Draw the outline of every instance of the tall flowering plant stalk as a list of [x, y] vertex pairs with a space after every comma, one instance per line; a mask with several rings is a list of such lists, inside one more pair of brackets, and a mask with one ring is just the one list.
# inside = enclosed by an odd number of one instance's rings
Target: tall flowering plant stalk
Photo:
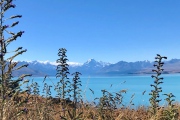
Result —
[[[15, 116], [17, 115], [16, 112], [12, 113], [11, 114], [8, 110], [8, 108], [12, 106], [10, 106], [10, 102], [6, 102], [10, 100], [17, 96], [20, 91], [20, 82], [23, 81], [26, 76], [31, 76], [27, 74], [24, 74], [16, 78], [17, 79], [13, 78], [13, 72], [17, 70], [21, 69], [28, 66], [27, 64], [25, 65], [19, 66], [17, 61], [16, 63], [14, 60], [17, 56], [22, 54], [28, 50], [24, 49], [22, 48], [24, 47], [19, 47], [15, 50], [9, 50], [9, 45], [14, 42], [17, 38], [22, 36], [24, 32], [25, 31], [13, 32], [10, 30], [15, 27], [20, 23], [15, 19], [23, 17], [21, 16], [23, 15], [13, 15], [8, 17], [6, 16], [5, 15], [7, 11], [16, 7], [17, 6], [13, 4], [13, 0], [0, 0], [0, 100], [1, 104], [0, 109], [0, 120], [3, 119], [11, 119]], [[16, 22], [12, 22], [13, 19]], [[18, 113], [19, 116], [21, 114], [19, 113]]]
[[56, 78], [59, 78], [59, 81], [56, 86], [55, 89], [57, 92], [57, 97], [58, 97], [61, 104], [61, 105], [63, 112], [63, 116], [61, 116], [62, 118], [62, 120], [65, 115], [65, 109], [67, 102], [66, 104], [66, 99], [70, 98], [68, 96], [71, 90], [70, 89], [70, 82], [68, 76], [70, 74], [69, 71], [68, 65], [69, 66], [67, 63], [68, 60], [66, 54], [67, 50], [65, 48], [61, 48], [61, 50], [60, 48], [58, 54], [59, 58], [56, 62], [58, 63], [57, 67], [56, 71], [57, 70]]
[[150, 112], [154, 115], [156, 114], [157, 110], [157, 109], [159, 106], [159, 102], [161, 101], [160, 96], [160, 94], [158, 93], [162, 92], [162, 87], [160, 87], [160, 84], [164, 83], [163, 82], [163, 77], [160, 77], [160, 76], [164, 69], [162, 68], [164, 64], [165, 63], [161, 61], [164, 59], [167, 59], [167, 57], [159, 55], [158, 53], [157, 56], [156, 55], [155, 60], [156, 58], [154, 66], [157, 69], [153, 69], [152, 72], [155, 72], [155, 75], [152, 75], [152, 78], [154, 78], [154, 84], [149, 85], [154, 88], [153, 89], [153, 91], [152, 89], [150, 94], [148, 94], [152, 97], [149, 100], [151, 105], [150, 110]]
[[57, 93], [58, 97], [59, 97], [63, 99], [66, 99], [68, 95], [68, 94], [70, 91], [71, 90], [67, 88], [70, 87], [70, 82], [68, 76], [70, 74], [69, 71], [69, 67], [68, 69], [69, 65], [67, 63], [68, 60], [66, 54], [67, 50], [65, 48], [61, 48], [60, 50], [59, 48], [58, 56], [61, 58], [57, 59], [56, 63], [57, 62], [58, 63], [57, 67], [56, 71], [57, 70], [56, 78], [59, 78], [60, 79], [58, 83], [57, 84], [56, 88], [58, 95]]
[[71, 88], [72, 94], [74, 107], [73, 110], [73, 117], [76, 118], [77, 104], [81, 99], [82, 101], [82, 94], [81, 96], [82, 92], [82, 89], [81, 91], [80, 86], [82, 86], [80, 78], [81, 73], [80, 72], [76, 72], [72, 74], [74, 76], [72, 80], [72, 90]]

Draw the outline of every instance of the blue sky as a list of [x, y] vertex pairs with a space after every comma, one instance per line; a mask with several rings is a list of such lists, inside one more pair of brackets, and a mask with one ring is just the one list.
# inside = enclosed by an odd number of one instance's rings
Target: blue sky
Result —
[[22, 46], [28, 50], [26, 53], [16, 58], [18, 60], [39, 60], [43, 61], [48, 60], [53, 62], [58, 58], [57, 53], [59, 48], [66, 48], [69, 61], [78, 62], [82, 63], [91, 58], [108, 62], [115, 63], [121, 60], [132, 62], [134, 61], [147, 60], [153, 61], [156, 54], [158, 53], [166, 56], [170, 59], [175, 58], [180, 58], [180, 0], [105, 0], [17, 0], [13, 2], [18, 6], [7, 13], [8, 15], [19, 14], [23, 15], [18, 26], [13, 30], [24, 30], [25, 34], [11, 45], [8, 49], [14, 49], [19, 46]]

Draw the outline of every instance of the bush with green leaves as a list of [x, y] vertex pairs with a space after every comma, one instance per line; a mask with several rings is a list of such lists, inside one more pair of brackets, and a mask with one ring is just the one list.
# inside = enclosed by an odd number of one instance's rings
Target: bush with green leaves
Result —
[[123, 95], [122, 96], [123, 91], [122, 90], [118, 92], [117, 92], [114, 94], [111, 93], [106, 90], [101, 90], [101, 91], [103, 95], [101, 98], [100, 96], [98, 108], [99, 110], [99, 115], [101, 119], [107, 120], [111, 118], [112, 118], [113, 114], [113, 110], [117, 109], [121, 107], [121, 105], [124, 106], [122, 103]]
[[167, 94], [163, 94], [168, 98], [165, 99], [168, 104], [168, 108], [167, 109], [163, 111], [163, 119], [166, 120], [178, 120], [178, 117], [179, 115], [177, 106], [173, 103], [175, 101], [174, 97], [176, 97], [171, 93]]

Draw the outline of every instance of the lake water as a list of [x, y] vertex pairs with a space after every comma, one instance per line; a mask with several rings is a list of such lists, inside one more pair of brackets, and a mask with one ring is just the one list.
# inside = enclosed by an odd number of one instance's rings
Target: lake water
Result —
[[[130, 105], [131, 98], [134, 93], [133, 102], [136, 106], [145, 105], [149, 105], [149, 98], [150, 98], [149, 94], [151, 90], [154, 88], [149, 85], [154, 83], [154, 79], [150, 77], [152, 76], [150, 75], [145, 75], [143, 76], [129, 76], [109, 77], [81, 77], [82, 87], [81, 86], [83, 99], [89, 101], [93, 101], [97, 96], [98, 98], [102, 96], [102, 94], [101, 90], [105, 89], [106, 90], [113, 93], [123, 90], [127, 90], [127, 92], [123, 93], [124, 99], [123, 97], [123, 102], [126, 106]], [[165, 105], [166, 103], [164, 100], [165, 96], [161, 95], [167, 93], [172, 93], [176, 96], [175, 99], [176, 101], [180, 101], [180, 91], [179, 93], [180, 87], [180, 74], [174, 74], [172, 75], [161, 75], [163, 76], [160, 76], [164, 78], [163, 82], [165, 82], [159, 86], [164, 90], [160, 93], [160, 97], [162, 100], [161, 105]], [[33, 81], [38, 83], [40, 87], [40, 91], [42, 92], [43, 87], [43, 83], [42, 83], [44, 79], [43, 77], [36, 77], [34, 78], [30, 78], [34, 80]], [[57, 79], [54, 77], [50, 77], [50, 79], [46, 79], [46, 83], [53, 86], [53, 82], [55, 84], [57, 83], [59, 79]], [[51, 91], [52, 92], [52, 96], [53, 96], [57, 95], [53, 88]], [[91, 88], [94, 92], [94, 95], [90, 90]], [[142, 93], [145, 91], [144, 96]], [[72, 79], [71, 77], [70, 80]]]

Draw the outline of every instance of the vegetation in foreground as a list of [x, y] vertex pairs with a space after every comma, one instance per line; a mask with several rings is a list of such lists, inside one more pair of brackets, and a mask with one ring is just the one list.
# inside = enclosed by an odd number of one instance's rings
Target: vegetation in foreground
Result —
[[[167, 106], [163, 107], [159, 105], [162, 89], [159, 84], [163, 84], [163, 78], [160, 76], [163, 70], [163, 64], [162, 60], [167, 58], [158, 54], [155, 59], [156, 59], [154, 66], [156, 69], [152, 70], [156, 74], [151, 76], [154, 78], [154, 83], [150, 85], [152, 88], [150, 95], [151, 97], [149, 101], [152, 106], [146, 107], [140, 107], [136, 109], [133, 109], [122, 104], [124, 91], [120, 89], [120, 92], [115, 93], [111, 93], [105, 90], [102, 90], [102, 97], [98, 98], [98, 104], [94, 103], [85, 103], [82, 98], [82, 92], [80, 88], [81, 84], [80, 75], [82, 74], [78, 72], [72, 73], [73, 79], [71, 80], [67, 77], [70, 75], [67, 62], [66, 50], [65, 48], [59, 49], [58, 56], [59, 56], [56, 76], [59, 82], [53, 86], [57, 94], [57, 95], [54, 99], [51, 95], [52, 86], [50, 86], [46, 83], [48, 76], [45, 76], [43, 83], [44, 83], [43, 96], [39, 90], [39, 85], [35, 82], [29, 85], [26, 83], [30, 82], [25, 78], [32, 75], [24, 74], [16, 78], [17, 79], [13, 78], [13, 72], [28, 66], [26, 65], [18, 66], [18, 62], [14, 62], [14, 58], [27, 51], [21, 47], [19, 47], [15, 50], [9, 50], [9, 45], [13, 43], [19, 36], [20, 38], [25, 31], [13, 32], [10, 29], [18, 25], [20, 21], [13, 22], [12, 24], [8, 25], [11, 21], [22, 17], [21, 15], [16, 15], [6, 18], [6, 13], [9, 9], [17, 7], [12, 3], [14, 0], [1, 0], [0, 3], [1, 10], [0, 11], [0, 47], [0, 104], [0, 120], [176, 120], [180, 119], [179, 115], [180, 111], [180, 105], [174, 103], [174, 95], [171, 93], [163, 94], [166, 96]], [[27, 84], [27, 89], [23, 90], [20, 89], [23, 84]], [[90, 89], [93, 95], [94, 91]]]

